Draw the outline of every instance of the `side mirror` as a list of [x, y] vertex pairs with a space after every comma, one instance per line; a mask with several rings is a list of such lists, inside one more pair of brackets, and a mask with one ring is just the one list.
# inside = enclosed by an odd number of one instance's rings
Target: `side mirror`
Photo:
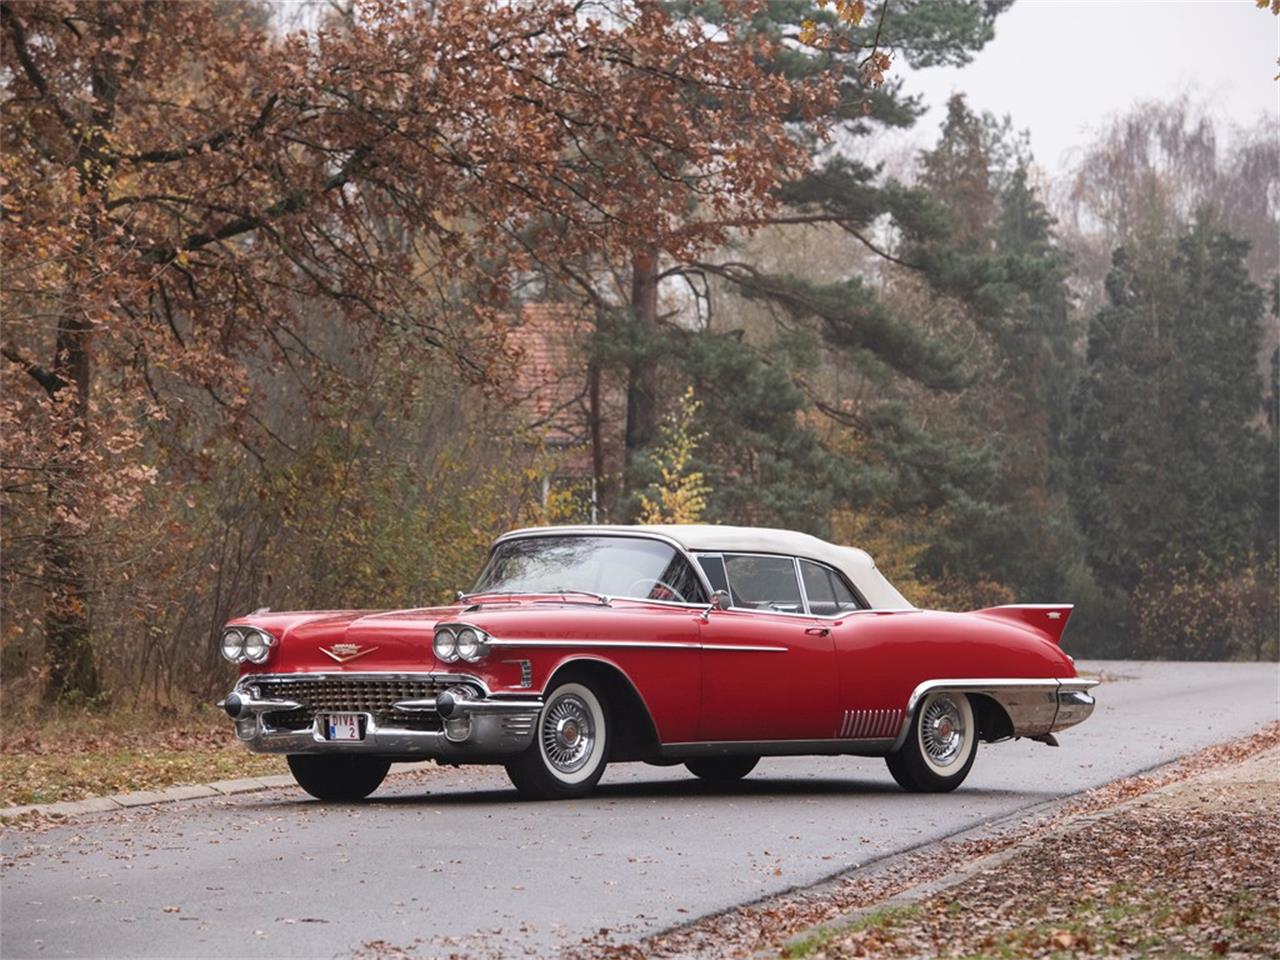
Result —
[[732, 599], [730, 593], [725, 590], [716, 590], [711, 594], [710, 604], [712, 609], [723, 611], [729, 609], [732, 605]]

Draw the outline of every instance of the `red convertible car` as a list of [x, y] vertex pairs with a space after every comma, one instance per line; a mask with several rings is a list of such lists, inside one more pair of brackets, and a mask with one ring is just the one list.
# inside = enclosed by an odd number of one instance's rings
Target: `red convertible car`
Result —
[[298, 784], [320, 800], [359, 800], [378, 788], [391, 762], [433, 758], [442, 763], [503, 763], [521, 797], [568, 798], [589, 794], [611, 760], [685, 765], [696, 777], [723, 780], [742, 778], [765, 756], [810, 754], [883, 756], [896, 782], [911, 791], [949, 791], [961, 784], [973, 764], [978, 743], [1024, 737], [1055, 745], [1054, 733], [1088, 718], [1095, 703], [1059, 642], [1072, 608], [1064, 604], [1007, 605], [962, 614], [914, 609], [888, 581], [865, 552], [793, 532], [717, 526], [553, 527], [513, 531], [498, 539], [474, 587], [450, 606], [392, 611], [261, 612], [229, 622], [221, 638], [223, 655], [240, 666], [240, 679], [221, 705], [234, 721], [237, 737], [255, 751], [285, 754]]

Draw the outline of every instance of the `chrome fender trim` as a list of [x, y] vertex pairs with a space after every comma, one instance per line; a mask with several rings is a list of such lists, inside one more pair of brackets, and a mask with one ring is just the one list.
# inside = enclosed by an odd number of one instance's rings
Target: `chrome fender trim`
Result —
[[933, 692], [948, 691], [983, 694], [996, 701], [1009, 714], [1015, 737], [1032, 737], [1043, 736], [1084, 721], [1093, 711], [1095, 700], [1086, 692], [1101, 681], [1078, 678], [955, 678], [924, 681], [914, 689], [908, 700], [900, 729], [890, 748], [890, 752], [897, 751], [905, 744], [916, 708], [922, 698]]

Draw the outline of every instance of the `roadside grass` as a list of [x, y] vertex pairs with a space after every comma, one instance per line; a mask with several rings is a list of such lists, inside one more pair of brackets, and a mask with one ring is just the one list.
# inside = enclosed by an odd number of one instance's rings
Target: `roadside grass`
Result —
[[1249, 890], [1227, 895], [1221, 904], [1176, 909], [1169, 906], [1163, 893], [1128, 887], [1118, 903], [1114, 898], [1076, 903], [1052, 922], [1015, 921], [1011, 929], [983, 931], [991, 924], [980, 923], [972, 938], [956, 937], [952, 924], [974, 924], [968, 905], [958, 900], [930, 902], [878, 910], [846, 926], [828, 929], [783, 950], [782, 957], [812, 960], [840, 960], [851, 957], [952, 957], [961, 960], [1010, 960], [1023, 957], [1068, 958], [1097, 955], [1156, 957], [1231, 956], [1276, 957], [1278, 912], [1274, 900]]
[[284, 773], [288, 771], [282, 757], [253, 754], [235, 740], [230, 721], [211, 707], [184, 713], [156, 710], [103, 711], [21, 711], [7, 718], [8, 734], [0, 740], [0, 807], [63, 801], [223, 779]]
[[821, 930], [813, 936], [790, 946], [783, 952], [786, 958], [812, 958], [825, 955], [825, 947], [837, 939], [859, 939], [869, 951], [875, 948], [878, 939], [869, 933], [873, 931], [886, 935], [896, 927], [914, 920], [920, 913], [920, 907], [914, 904], [876, 909], [847, 925]]
[[1280, 755], [1275, 749], [1245, 762], [1230, 775], [1183, 781], [1073, 832], [1047, 835], [1006, 860], [969, 878], [960, 885], [912, 904], [873, 911], [844, 926], [827, 928], [783, 949], [781, 956], [811, 960], [843, 960], [854, 957], [1059, 958], [1104, 955], [1149, 957], [1280, 956]]

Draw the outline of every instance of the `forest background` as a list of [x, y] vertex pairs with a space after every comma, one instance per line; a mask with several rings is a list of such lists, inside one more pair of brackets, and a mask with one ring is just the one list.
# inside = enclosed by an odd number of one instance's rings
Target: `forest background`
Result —
[[[662, 519], [790, 527], [868, 549], [912, 603], [960, 610], [1011, 601], [1074, 601], [1068, 648], [1081, 657], [1277, 659], [1280, 462], [1280, 142], [1274, 117], [1232, 130], [1193, 97], [1143, 103], [1100, 123], [1064, 175], [1039, 168], [1016, 118], [981, 114], [956, 94], [929, 149], [886, 155], [882, 142], [923, 115], [894, 66], [963, 65], [990, 40], [1009, 1], [505, 4], [475, 0], [314, 4], [300, 21], [262, 3], [124, 4], [66, 2], [3, 4], [2, 300], [3, 580], [0, 667], [6, 701], [189, 706], [223, 692], [229, 674], [215, 643], [225, 620], [256, 608], [396, 607], [439, 603], [470, 584], [494, 536], [521, 524]], [[551, 409], [528, 394], [530, 305], [548, 309], [574, 337]]]

